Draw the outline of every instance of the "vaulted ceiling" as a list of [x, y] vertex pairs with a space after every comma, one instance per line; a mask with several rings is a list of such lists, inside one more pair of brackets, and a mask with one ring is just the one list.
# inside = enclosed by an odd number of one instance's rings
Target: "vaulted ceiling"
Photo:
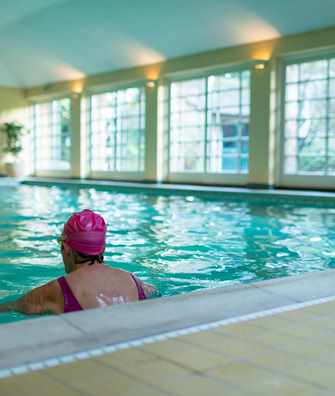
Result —
[[258, 41], [335, 25], [335, 7], [334, 0], [307, 1], [303, 0], [283, 0], [277, 1], [259, 0], [123, 0], [0, 0], [0, 85], [24, 87], [78, 78], [93, 74], [157, 62], [169, 58], [246, 43]]

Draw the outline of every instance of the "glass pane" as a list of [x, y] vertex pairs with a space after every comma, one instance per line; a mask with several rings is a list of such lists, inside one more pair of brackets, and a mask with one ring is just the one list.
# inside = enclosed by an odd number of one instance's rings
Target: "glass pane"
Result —
[[331, 137], [330, 139], [329, 137], [328, 144], [328, 155], [331, 156], [335, 156], [335, 138]]
[[324, 156], [326, 153], [326, 139], [307, 136], [306, 138], [300, 138], [297, 140], [297, 144], [299, 155], [315, 155]]
[[299, 99], [301, 100], [306, 99], [310, 99], [323, 98], [327, 96], [327, 81], [325, 80], [320, 80], [318, 81], [310, 81], [303, 83], [302, 82], [299, 86]]
[[309, 156], [299, 156], [298, 159], [298, 172], [314, 173], [321, 174], [325, 174], [326, 161], [325, 157]]
[[326, 119], [306, 119], [305, 120], [301, 120], [298, 124], [297, 137], [301, 138], [317, 136], [320, 137], [325, 137], [327, 133], [327, 126]]
[[297, 113], [297, 118], [319, 118], [326, 117], [327, 113], [327, 101], [325, 100], [307, 100], [300, 102], [300, 104], [299, 109]]
[[298, 101], [299, 97], [299, 92], [298, 94], [299, 89], [299, 85], [297, 84], [288, 84], [286, 88], [286, 100], [289, 101]]
[[246, 172], [248, 169], [248, 157], [242, 157], [240, 160], [240, 169], [242, 172]]
[[329, 82], [329, 96], [335, 98], [335, 79], [331, 79]]
[[294, 120], [292, 121], [286, 121], [285, 128], [285, 136], [288, 137], [295, 137], [297, 136], [298, 126], [298, 122]]
[[328, 174], [333, 175], [335, 175], [335, 156], [331, 157], [329, 157], [328, 160]]
[[328, 135], [331, 136], [335, 136], [335, 118], [331, 118], [330, 120], [329, 118], [328, 131]]
[[298, 103], [296, 102], [291, 102], [286, 104], [286, 119], [293, 119], [298, 118]]
[[286, 139], [285, 144], [285, 155], [288, 156], [296, 156], [297, 154], [297, 140], [295, 139]]
[[286, 69], [286, 81], [289, 83], [298, 81], [299, 77], [299, 66], [297, 65], [288, 65]]
[[326, 60], [319, 60], [321, 61], [316, 61], [304, 63], [300, 65], [300, 79], [302, 80], [319, 79], [323, 79], [327, 78], [327, 71], [328, 61]]
[[238, 143], [237, 141], [233, 141], [227, 140], [228, 141], [223, 141], [223, 154], [228, 153], [236, 153], [239, 147], [238, 148]]
[[223, 157], [222, 160], [222, 168], [226, 170], [227, 171], [237, 171], [238, 169], [238, 157]]
[[297, 173], [298, 169], [297, 164], [297, 157], [295, 156], [287, 156], [285, 159], [285, 173], [288, 174], [293, 174]]
[[330, 62], [329, 66], [330, 70], [330, 77], [335, 77], [335, 59], [331, 59]]

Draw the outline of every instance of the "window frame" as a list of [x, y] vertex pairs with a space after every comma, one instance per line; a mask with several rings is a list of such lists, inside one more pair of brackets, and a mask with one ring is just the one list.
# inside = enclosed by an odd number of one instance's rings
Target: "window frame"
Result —
[[279, 80], [280, 78], [279, 93], [280, 97], [279, 102], [281, 110], [280, 113], [279, 144], [278, 162], [278, 181], [276, 184], [281, 187], [295, 188], [308, 188], [315, 189], [319, 188], [324, 189], [331, 189], [335, 184], [335, 175], [292, 174], [285, 174], [285, 124], [286, 102], [286, 66], [316, 61], [335, 59], [335, 50], [325, 50], [323, 51], [313, 52], [314, 53], [294, 54], [288, 55], [282, 58], [279, 73]]
[[[146, 80], [139, 80], [139, 81], [123, 83], [107, 84], [99, 87], [89, 88], [83, 96], [82, 101], [86, 99], [86, 108], [80, 111], [87, 111], [86, 118], [86, 124], [84, 130], [86, 130], [86, 134], [85, 138], [86, 142], [87, 170], [86, 174], [88, 179], [107, 179], [119, 181], [141, 181], [145, 179], [146, 168], [146, 142], [147, 138], [146, 133], [147, 109]], [[138, 88], [143, 89], [144, 95], [144, 160], [144, 169], [140, 171], [111, 171], [93, 170], [92, 167], [92, 153], [91, 155], [92, 140], [91, 126], [92, 122], [92, 96], [98, 95], [130, 89], [132, 88]]]
[[[208, 94], [208, 77], [213, 76], [218, 76], [229, 73], [234, 73], [246, 71], [250, 71], [249, 91], [250, 89], [250, 100], [249, 105], [251, 111], [252, 83], [252, 68], [255, 63], [254, 59], [250, 61], [223, 66], [219, 66], [187, 72], [183, 72], [168, 74], [165, 79], [167, 86], [168, 126], [167, 124], [168, 140], [168, 144], [166, 156], [167, 160], [167, 172], [165, 180], [172, 183], [190, 183], [228, 185], [232, 185], [240, 186], [248, 184], [250, 169], [250, 163], [247, 171], [243, 173], [224, 171], [218, 173], [208, 172], [208, 166], [207, 162], [208, 158], [206, 141], [208, 132], [207, 122]], [[171, 158], [170, 154], [171, 140], [171, 87], [172, 83], [205, 78], [205, 110], [204, 161], [204, 172], [171, 172]], [[250, 148], [247, 154], [250, 162]], [[250, 143], [250, 128], [249, 130], [249, 145]], [[249, 124], [250, 122], [251, 112], [249, 115]]]

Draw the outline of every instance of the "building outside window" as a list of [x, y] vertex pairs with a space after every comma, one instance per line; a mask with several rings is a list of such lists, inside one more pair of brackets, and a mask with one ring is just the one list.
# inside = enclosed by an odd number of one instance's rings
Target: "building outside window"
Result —
[[170, 173], [248, 173], [249, 124], [250, 104], [250, 72], [247, 70], [182, 81], [171, 82], [170, 95]]

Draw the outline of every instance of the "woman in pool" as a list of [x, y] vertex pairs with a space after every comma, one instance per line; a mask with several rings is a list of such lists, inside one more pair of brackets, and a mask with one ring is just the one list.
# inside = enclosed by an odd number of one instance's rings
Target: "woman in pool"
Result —
[[0, 312], [11, 311], [16, 311], [28, 314], [39, 314], [48, 312], [58, 314], [141, 300], [159, 294], [153, 286], [142, 282], [131, 273], [106, 266], [103, 261], [103, 255], [105, 248], [106, 226], [104, 219], [98, 214], [86, 209], [81, 212], [73, 214], [64, 226], [63, 231], [59, 239], [65, 270], [68, 275], [52, 281], [29, 292], [18, 300], [0, 304]]

